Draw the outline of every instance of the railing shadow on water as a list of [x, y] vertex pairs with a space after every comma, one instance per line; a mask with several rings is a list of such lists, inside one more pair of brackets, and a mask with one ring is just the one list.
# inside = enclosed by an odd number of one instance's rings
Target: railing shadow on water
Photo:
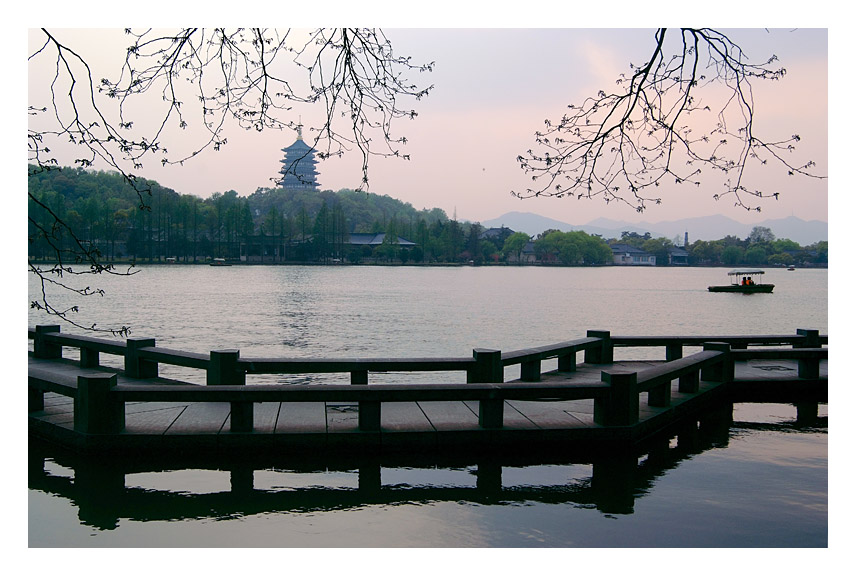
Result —
[[[465, 452], [425, 455], [408, 454], [360, 457], [326, 456], [253, 457], [247, 456], [228, 459], [186, 455], [161, 459], [155, 456], [127, 455], [109, 458], [89, 457], [31, 439], [28, 452], [29, 488], [73, 501], [82, 524], [102, 530], [117, 529], [120, 518], [136, 521], [173, 521], [187, 519], [222, 519], [268, 513], [334, 511], [366, 506], [394, 506], [408, 503], [455, 502], [485, 505], [524, 503], [564, 504], [582, 508], [594, 508], [606, 515], [633, 515], [636, 501], [650, 492], [661, 476], [695, 455], [728, 445], [734, 428], [732, 403], [723, 403], [692, 419], [681, 422], [633, 448], [609, 453], [589, 454], [583, 449], [545, 452], [531, 451], [516, 455]], [[229, 490], [201, 493], [169, 489], [141, 488], [125, 477], [145, 473], [155, 475], [205, 470], [229, 473]], [[475, 477], [475, 482], [463, 484], [400, 483], [383, 484], [381, 470], [392, 468], [463, 470]], [[504, 472], [548, 465], [581, 465], [587, 473], [559, 484], [504, 484]], [[796, 421], [759, 426], [777, 430], [803, 430], [827, 426], [827, 418], [799, 412]], [[296, 483], [262, 490], [254, 486], [257, 471], [287, 472]], [[341, 473], [356, 481], [341, 487], [341, 477], [330, 486], [324, 486], [323, 476], [330, 473]], [[756, 426], [741, 422], [741, 428]]]

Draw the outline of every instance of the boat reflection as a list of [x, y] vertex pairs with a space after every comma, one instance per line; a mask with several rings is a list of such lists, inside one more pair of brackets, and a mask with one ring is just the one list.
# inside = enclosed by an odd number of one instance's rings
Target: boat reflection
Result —
[[[526, 450], [517, 455], [458, 454], [386, 455], [376, 457], [288, 455], [278, 459], [245, 457], [228, 459], [200, 455], [179, 461], [148, 456], [86, 457], [29, 439], [29, 488], [68, 499], [77, 507], [81, 523], [103, 530], [116, 529], [120, 519], [144, 521], [175, 521], [187, 519], [223, 519], [277, 512], [330, 511], [377, 505], [387, 506], [444, 501], [490, 504], [562, 503], [615, 515], [633, 514], [636, 500], [646, 495], [662, 475], [698, 453], [728, 445], [734, 426], [732, 404], [727, 404], [655, 436], [633, 450], [597, 456], [578, 449], [561, 454]], [[827, 419], [810, 408], [799, 408], [797, 420], [772, 424], [740, 423], [741, 430], [756, 427], [779, 430], [826, 427]], [[175, 488], [176, 475], [201, 472], [219, 477], [220, 486], [191, 481], [191, 491]], [[140, 479], [159, 480], [154, 488], [140, 486]], [[405, 482], [384, 483], [385, 476], [405, 478]], [[545, 467], [569, 467], [564, 469], [545, 475]], [[536, 482], [514, 482], [524, 476]], [[275, 479], [261, 489], [265, 479]], [[521, 475], [532, 468], [531, 475]]]

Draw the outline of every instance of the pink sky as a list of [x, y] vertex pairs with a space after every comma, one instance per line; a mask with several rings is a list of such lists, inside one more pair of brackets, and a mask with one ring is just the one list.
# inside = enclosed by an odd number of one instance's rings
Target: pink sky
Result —
[[[658, 221], [720, 213], [745, 223], [793, 215], [809, 220], [828, 220], [827, 180], [780, 177], [781, 168], [770, 169], [771, 186], [782, 192], [779, 201], [765, 201], [762, 214], [745, 212], [727, 198], [716, 203], [712, 198], [720, 185], [675, 191], [661, 190], [665, 202], [640, 215], [629, 208], [600, 200], [544, 199], [514, 199], [509, 191], [525, 189], [530, 183], [515, 159], [533, 145], [533, 132], [542, 128], [544, 119], [561, 117], [567, 104], [578, 104], [601, 88], [609, 89], [620, 73], [651, 55], [654, 29], [384, 29], [398, 54], [411, 55], [416, 63], [436, 61], [434, 72], [409, 77], [417, 83], [436, 86], [428, 97], [418, 102], [402, 102], [403, 106], [416, 109], [419, 115], [414, 121], [400, 120], [393, 126], [394, 133], [407, 136], [410, 161], [376, 158], [370, 160], [369, 191], [406, 201], [418, 208], [438, 207], [463, 220], [484, 221], [511, 211], [533, 212], [573, 224], [583, 224], [600, 217], [631, 221]], [[788, 72], [783, 82], [754, 85], [757, 135], [775, 140], [800, 133], [799, 155], [816, 161], [819, 174], [827, 174], [828, 110], [828, 37], [825, 29], [749, 29], [728, 31], [755, 63], [775, 54]], [[295, 141], [291, 131], [245, 131], [233, 126], [227, 132], [229, 144], [220, 151], [209, 151], [180, 167], [163, 167], [152, 157], [138, 173], [177, 191], [205, 197], [231, 189], [246, 197], [260, 187], [269, 187], [280, 167], [281, 149]], [[115, 75], [116, 60], [103, 63], [100, 57], [129, 43], [122, 35], [103, 31], [62, 31], [82, 54], [92, 58], [96, 77]], [[323, 189], [357, 188], [360, 183], [360, 156], [356, 154], [319, 163], [319, 180]], [[309, 126], [319, 111], [306, 108], [294, 111]], [[30, 69], [30, 101], [40, 79], [38, 71]]]

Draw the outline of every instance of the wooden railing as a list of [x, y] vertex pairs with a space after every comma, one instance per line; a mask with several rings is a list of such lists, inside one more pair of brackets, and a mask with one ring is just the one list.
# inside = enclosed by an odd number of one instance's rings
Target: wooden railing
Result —
[[576, 353], [584, 350], [586, 355], [591, 350], [600, 350], [602, 343], [601, 339], [594, 337], [587, 338], [534, 348], [519, 350], [501, 354], [501, 359], [503, 367], [515, 365], [521, 365], [521, 380], [529, 382], [539, 382], [541, 373], [541, 361], [554, 358], [558, 359], [558, 372], [576, 372]]
[[[358, 402], [360, 431], [380, 431], [382, 402], [409, 401], [478, 401], [479, 423], [482, 428], [503, 428], [503, 407], [506, 400], [555, 400], [594, 399], [596, 423], [607, 426], [628, 426], [639, 422], [639, 393], [647, 392], [650, 407], [670, 406], [671, 381], [679, 379], [679, 393], [697, 393], [700, 381], [727, 382], [734, 380], [734, 361], [750, 358], [798, 359], [799, 378], [818, 379], [820, 359], [827, 359], [826, 337], [813, 330], [798, 330], [796, 335], [704, 337], [612, 337], [608, 331], [588, 331], [587, 338], [503, 354], [498, 350], [474, 349], [472, 358], [390, 359], [281, 359], [241, 358], [238, 350], [211, 351], [209, 356], [156, 347], [154, 339], [128, 339], [124, 342], [61, 334], [57, 324], [28, 330], [35, 359], [61, 359], [63, 346], [80, 348], [80, 370], [71, 374], [32, 366], [28, 374], [30, 412], [43, 408], [45, 390], [75, 397], [75, 430], [86, 433], [109, 433], [124, 430], [125, 401], [229, 402], [231, 406], [231, 432], [252, 432], [254, 402]], [[666, 363], [638, 372], [610, 369], [602, 371], [600, 381], [539, 384], [542, 359], [557, 358], [559, 372], [576, 371], [576, 352], [583, 351], [586, 364], [611, 364], [615, 346], [666, 347]], [[131, 379], [156, 379], [159, 363], [205, 369], [207, 387], [162, 380], [137, 384], [118, 384], [117, 375], [93, 370], [98, 367], [100, 353], [124, 356], [124, 377]], [[467, 371], [467, 384], [368, 384], [369, 371], [454, 371]], [[351, 385], [246, 385], [246, 374], [344, 373], [351, 373]], [[504, 367], [520, 363], [522, 382], [504, 383]], [[682, 346], [701, 346], [703, 351], [682, 358]], [[790, 345], [794, 348], [748, 349], [752, 345]]]

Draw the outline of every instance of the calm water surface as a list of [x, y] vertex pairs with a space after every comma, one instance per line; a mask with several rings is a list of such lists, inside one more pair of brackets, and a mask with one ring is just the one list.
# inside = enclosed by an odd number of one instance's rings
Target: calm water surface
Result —
[[[430, 462], [416, 465], [391, 463], [238, 464], [182, 468], [159, 465], [132, 471], [123, 463], [118, 493], [109, 498], [110, 464], [86, 462], [48, 449], [30, 447], [29, 544], [35, 547], [174, 546], [387, 547], [823, 547], [827, 546], [827, 407], [820, 407], [818, 419], [799, 423], [791, 405], [735, 405], [732, 425], [687, 447], [675, 436], [663, 454], [638, 454], [634, 466], [556, 458], [526, 463]], [[589, 328], [625, 335], [794, 333], [796, 328], [815, 328], [827, 334], [827, 270], [769, 270], [764, 279], [777, 285], [772, 295], [735, 295], [706, 292], [707, 285], [727, 283], [726, 269], [321, 267], [273, 267], [143, 266], [133, 277], [90, 279], [107, 294], [79, 301], [83, 323], [131, 325], [132, 336], [156, 338], [160, 346], [202, 352], [222, 348], [239, 348], [242, 356], [290, 357], [469, 356], [473, 348], [517, 349], [582, 337]], [[496, 467], [495, 483], [487, 489], [478, 482], [480, 471]], [[365, 471], [380, 472], [380, 481], [370, 490], [360, 484]], [[371, 375], [371, 382], [414, 380], [407, 374]], [[652, 351], [621, 350], [623, 358], [646, 358]], [[461, 380], [461, 375], [434, 375], [421, 380]], [[86, 494], [83, 474], [89, 479], [100, 500]], [[179, 377], [201, 381], [202, 375], [175, 369]], [[29, 324], [52, 322], [31, 312]], [[284, 383], [290, 377], [267, 377]]]

